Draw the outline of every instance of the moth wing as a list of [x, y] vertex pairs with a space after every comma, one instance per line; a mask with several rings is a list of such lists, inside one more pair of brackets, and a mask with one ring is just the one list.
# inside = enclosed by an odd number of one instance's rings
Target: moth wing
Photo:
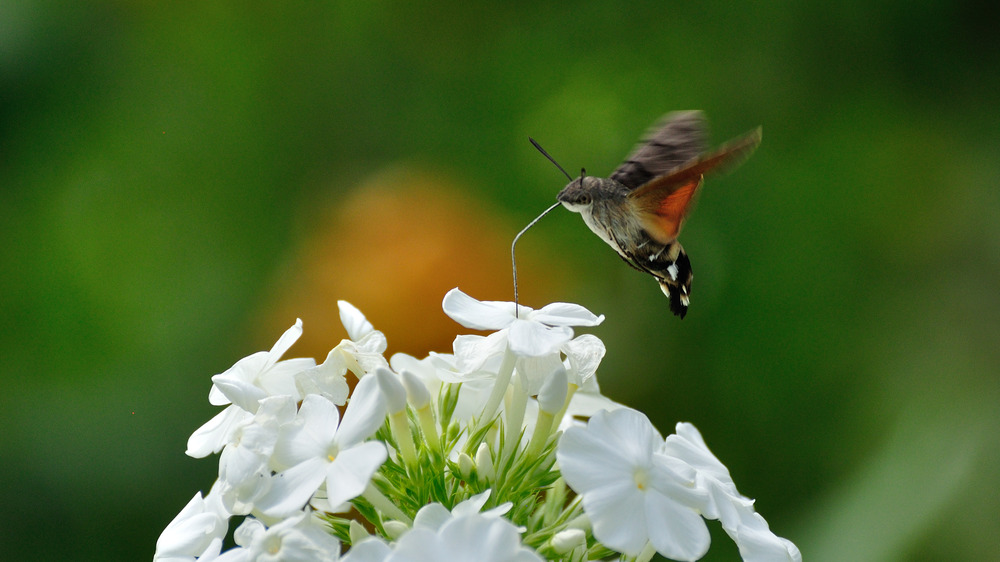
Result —
[[651, 128], [625, 161], [609, 177], [631, 189], [639, 187], [654, 178], [668, 173], [696, 158], [706, 150], [706, 125], [704, 115], [699, 111], [680, 111], [666, 114]]
[[677, 237], [684, 219], [690, 210], [693, 199], [703, 181], [704, 173], [715, 170], [730, 170], [742, 163], [759, 145], [761, 138], [761, 129], [759, 128], [726, 144], [713, 153], [697, 159], [669, 173], [652, 179], [628, 194], [628, 199], [650, 236], [661, 243], [666, 244], [672, 241]]

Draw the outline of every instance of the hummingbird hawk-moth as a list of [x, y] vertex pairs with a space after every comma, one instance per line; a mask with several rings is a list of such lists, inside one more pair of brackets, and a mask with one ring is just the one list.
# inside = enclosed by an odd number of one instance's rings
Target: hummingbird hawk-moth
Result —
[[736, 167], [752, 153], [762, 139], [760, 127], [706, 154], [705, 118], [700, 111], [685, 111], [666, 114], [625, 161], [607, 178], [584, 175], [571, 181], [556, 197], [568, 210], [580, 213], [588, 227], [615, 250], [627, 264], [654, 277], [669, 300], [670, 310], [682, 319], [687, 312], [693, 275], [689, 258], [676, 238], [707, 172]]

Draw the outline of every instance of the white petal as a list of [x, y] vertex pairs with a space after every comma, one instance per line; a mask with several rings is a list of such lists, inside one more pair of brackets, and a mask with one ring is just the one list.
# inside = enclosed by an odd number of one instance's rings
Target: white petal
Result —
[[407, 394], [402, 382], [396, 374], [385, 368], [379, 368], [372, 374], [378, 383], [386, 408], [390, 415], [406, 410], [407, 400]]
[[414, 527], [419, 526], [434, 530], [440, 529], [447, 521], [451, 519], [452, 515], [442, 504], [436, 503], [432, 503], [421, 507], [414, 518]]
[[373, 330], [355, 341], [356, 346], [360, 354], [381, 354], [387, 349], [387, 341], [385, 336], [381, 331]]
[[387, 450], [381, 442], [372, 441], [357, 445], [346, 450], [342, 450], [328, 469], [326, 477], [328, 502], [332, 505], [338, 505], [359, 496], [366, 488], [373, 474], [385, 461], [387, 457]]
[[[492, 488], [471, 497], [461, 502], [453, 508], [452, 512], [457, 516], [475, 514], [480, 512], [487, 502], [492, 492]], [[478, 457], [480, 451], [488, 450], [488, 447], [485, 450], [481, 444], [480, 450], [476, 452]]]
[[284, 426], [281, 431], [279, 440], [275, 446], [272, 463], [276, 469], [281, 469], [299, 464], [308, 459], [316, 458], [325, 459], [335, 440], [339, 421], [339, 413], [335, 405], [319, 395], [308, 395], [303, 401], [295, 421]]
[[186, 455], [196, 458], [201, 458], [221, 450], [225, 444], [229, 442], [232, 436], [239, 426], [248, 422], [254, 418], [252, 414], [236, 406], [229, 406], [200, 427], [191, 435], [187, 443]]
[[401, 372], [401, 379], [407, 394], [407, 399], [414, 409], [419, 410], [431, 403], [432, 398], [429, 390], [424, 380], [419, 377], [411, 371], [405, 370]]
[[375, 537], [371, 537], [351, 546], [350, 550], [345, 556], [341, 558], [341, 562], [383, 562], [392, 552], [390, 548], [387, 544]]
[[563, 347], [572, 368], [570, 381], [583, 388], [595, 374], [606, 352], [606, 348], [600, 339], [590, 334], [584, 334], [566, 343]]
[[400, 537], [395, 546], [394, 550], [386, 560], [390, 562], [439, 562], [443, 560], [457, 560], [453, 553], [439, 538], [435, 531], [425, 527], [415, 527]]
[[[261, 351], [246, 357], [238, 361], [228, 369], [216, 376], [232, 377], [249, 383], [253, 383], [259, 375], [262, 372], [271, 365], [268, 352]], [[229, 404], [230, 402], [219, 389], [214, 386], [210, 389], [209, 402], [213, 405], [219, 406]]]
[[649, 533], [643, 508], [643, 493], [639, 492], [633, 482], [620, 481], [585, 494], [583, 500], [584, 508], [592, 523], [594, 535], [600, 542], [613, 549], [631, 556], [637, 555], [644, 547], [649, 540]]
[[257, 519], [253, 518], [247, 518], [234, 530], [234, 542], [241, 546], [249, 546], [255, 538], [264, 534], [266, 530], [264, 523]]
[[626, 407], [625, 406], [601, 395], [599, 391], [595, 392], [585, 391], [582, 389], [573, 394], [569, 407], [560, 425], [560, 429], [564, 431], [569, 428], [580, 423], [576, 418], [589, 418], [593, 416], [598, 412], [602, 410], [613, 410]]
[[621, 457], [616, 443], [606, 440], [583, 427], [568, 428], [560, 439], [557, 451], [557, 457], [562, 475], [569, 486], [579, 494], [586, 494], [594, 490], [623, 481], [631, 480], [634, 466]]
[[514, 304], [509, 302], [481, 301], [475, 299], [456, 288], [449, 291], [443, 299], [443, 308], [445, 313], [460, 324], [468, 328], [483, 330], [498, 330], [507, 327], [514, 319]]
[[295, 376], [302, 371], [310, 369], [316, 366], [315, 360], [311, 358], [294, 358], [277, 362], [258, 377], [257, 385], [264, 389], [270, 396], [281, 395], [288, 395], [293, 396], [297, 399], [301, 398], [295, 385]]
[[[458, 370], [464, 374], [480, 370], [490, 359], [503, 353], [507, 349], [507, 331], [498, 331], [484, 337], [476, 335], [461, 335], [456, 337], [453, 344], [454, 354]], [[439, 375], [445, 382], [461, 382], [449, 380], [447, 372], [442, 370]]]
[[441, 540], [455, 551], [466, 555], [458, 559], [472, 560], [488, 560], [507, 561], [521, 549], [520, 538], [516, 528], [507, 519], [497, 518], [488, 518], [478, 514], [455, 517], [440, 529]]
[[664, 441], [657, 430], [643, 413], [629, 408], [623, 408], [618, 410], [599, 412], [588, 422], [588, 429], [604, 441], [615, 444], [619, 451], [618, 455], [625, 459], [631, 464], [644, 465], [649, 463], [653, 452], [659, 449]]
[[802, 558], [799, 550], [791, 541], [777, 536], [770, 531], [767, 524], [759, 514], [754, 513], [752, 520], [738, 529], [736, 533], [731, 533], [732, 537], [737, 544], [742, 558], [747, 562], [801, 562]]
[[710, 544], [710, 535], [704, 520], [692, 509], [656, 492], [651, 492], [646, 495], [645, 513], [650, 541], [659, 553], [666, 557], [680, 561], [699, 560], [707, 551]]
[[190, 557], [199, 555], [216, 546], [216, 540], [219, 547], [228, 527], [227, 518], [207, 508], [206, 502], [199, 491], [166, 527], [156, 542], [154, 560], [168, 560], [172, 557]]
[[540, 391], [542, 386], [547, 380], [558, 372], [565, 372], [567, 371], [559, 353], [553, 353], [536, 357], [518, 357], [516, 364], [516, 369], [518, 373], [525, 376], [527, 380], [527, 391], [529, 395], [537, 395]]
[[597, 316], [582, 306], [571, 303], [556, 302], [545, 306], [540, 309], [529, 314], [529, 319], [551, 326], [594, 326], [600, 324], [605, 319], [603, 315]]
[[539, 408], [544, 412], [554, 415], [560, 411], [565, 403], [568, 390], [568, 384], [565, 369], [560, 369], [548, 377], [538, 393], [537, 399]]
[[213, 388], [217, 389], [226, 397], [228, 402], [248, 412], [253, 413], [257, 411], [259, 401], [267, 396], [267, 392], [263, 389], [257, 386], [251, 381], [245, 381], [240, 378], [224, 374], [212, 376]]
[[523, 357], [535, 357], [559, 352], [560, 347], [570, 340], [573, 336], [573, 329], [564, 326], [550, 327], [531, 320], [520, 319], [514, 321], [510, 328], [508, 337], [510, 349], [514, 354]]
[[338, 304], [341, 321], [347, 332], [350, 339], [356, 341], [375, 329], [373, 326], [358, 309], [346, 301], [339, 299]]
[[344, 406], [349, 392], [349, 387], [345, 377], [347, 370], [343, 355], [336, 350], [332, 350], [322, 364], [296, 373], [293, 377], [297, 391], [301, 397], [310, 394], [320, 394], [335, 404]]
[[272, 364], [278, 360], [299, 338], [303, 332], [303, 325], [301, 319], [296, 319], [295, 324], [284, 332], [268, 353], [269, 360]]
[[377, 379], [373, 376], [366, 376], [360, 380], [354, 390], [344, 414], [344, 418], [337, 432], [336, 441], [341, 448], [347, 447], [365, 440], [372, 436], [384, 422], [386, 415], [386, 407], [380, 391]]
[[256, 501], [256, 507], [264, 514], [275, 517], [285, 517], [302, 508], [316, 491], [324, 480], [329, 462], [324, 459], [312, 458], [276, 475], [272, 479], [270, 490]]

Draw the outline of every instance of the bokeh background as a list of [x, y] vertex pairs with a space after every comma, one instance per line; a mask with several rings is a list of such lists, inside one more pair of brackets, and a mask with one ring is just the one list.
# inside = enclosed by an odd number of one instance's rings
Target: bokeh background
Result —
[[[570, 212], [551, 213], [523, 238], [518, 250], [522, 303], [579, 302], [608, 319], [593, 331], [609, 346], [599, 377], [606, 395], [647, 412], [665, 434], [680, 420], [693, 421], [777, 533], [798, 543], [807, 560], [987, 560], [1000, 549], [1000, 384], [1000, 35], [997, 3], [960, 1], [732, 2], [167, 2], [22, 0], [0, 2], [0, 347], [2, 373], [0, 451], [0, 552], [10, 560], [143, 560], [151, 556], [157, 535], [196, 491], [209, 489], [218, 460], [184, 457], [187, 436], [215, 412], [206, 400], [211, 377], [244, 356], [267, 347], [300, 316], [307, 332], [291, 355], [321, 357], [343, 337], [335, 300], [352, 301], [387, 335], [391, 352], [447, 351], [460, 328], [439, 311], [444, 291], [456, 286], [481, 299], [511, 300], [509, 246], [514, 234], [554, 199], [565, 178], [526, 142], [532, 134], [568, 169], [609, 174], [658, 115], [673, 109], [705, 109], [715, 144], [762, 124], [765, 141], [751, 160], [731, 176], [709, 178], [682, 238], [697, 272], [690, 315], [679, 322], [653, 281], [628, 268]], [[716, 527], [709, 560], [737, 560], [735, 548]]]

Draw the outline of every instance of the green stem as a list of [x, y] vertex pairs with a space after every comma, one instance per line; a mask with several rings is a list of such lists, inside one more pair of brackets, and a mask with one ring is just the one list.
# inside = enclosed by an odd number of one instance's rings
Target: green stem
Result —
[[[491, 424], [509, 385], [516, 361], [516, 356], [507, 348], [490, 395], [479, 418], [475, 420], [470, 435], [478, 433], [481, 428], [479, 424]], [[479, 441], [471, 439], [465, 445], [465, 452], [472, 457], [478, 447]]]
[[506, 431], [501, 463], [505, 462], [517, 449], [520, 439], [520, 434], [522, 427], [528, 397], [523, 374], [518, 373], [514, 380], [511, 399], [507, 409], [505, 410], [506, 420]]
[[412, 525], [412, 520], [387, 498], [370, 482], [362, 495], [362, 496], [372, 504], [375, 509], [385, 516], [389, 518], [403, 522], [408, 525]]
[[636, 558], [635, 561], [638, 562], [649, 562], [653, 557], [656, 553], [655, 549], [652, 544], [647, 542], [646, 546], [644, 548]]

